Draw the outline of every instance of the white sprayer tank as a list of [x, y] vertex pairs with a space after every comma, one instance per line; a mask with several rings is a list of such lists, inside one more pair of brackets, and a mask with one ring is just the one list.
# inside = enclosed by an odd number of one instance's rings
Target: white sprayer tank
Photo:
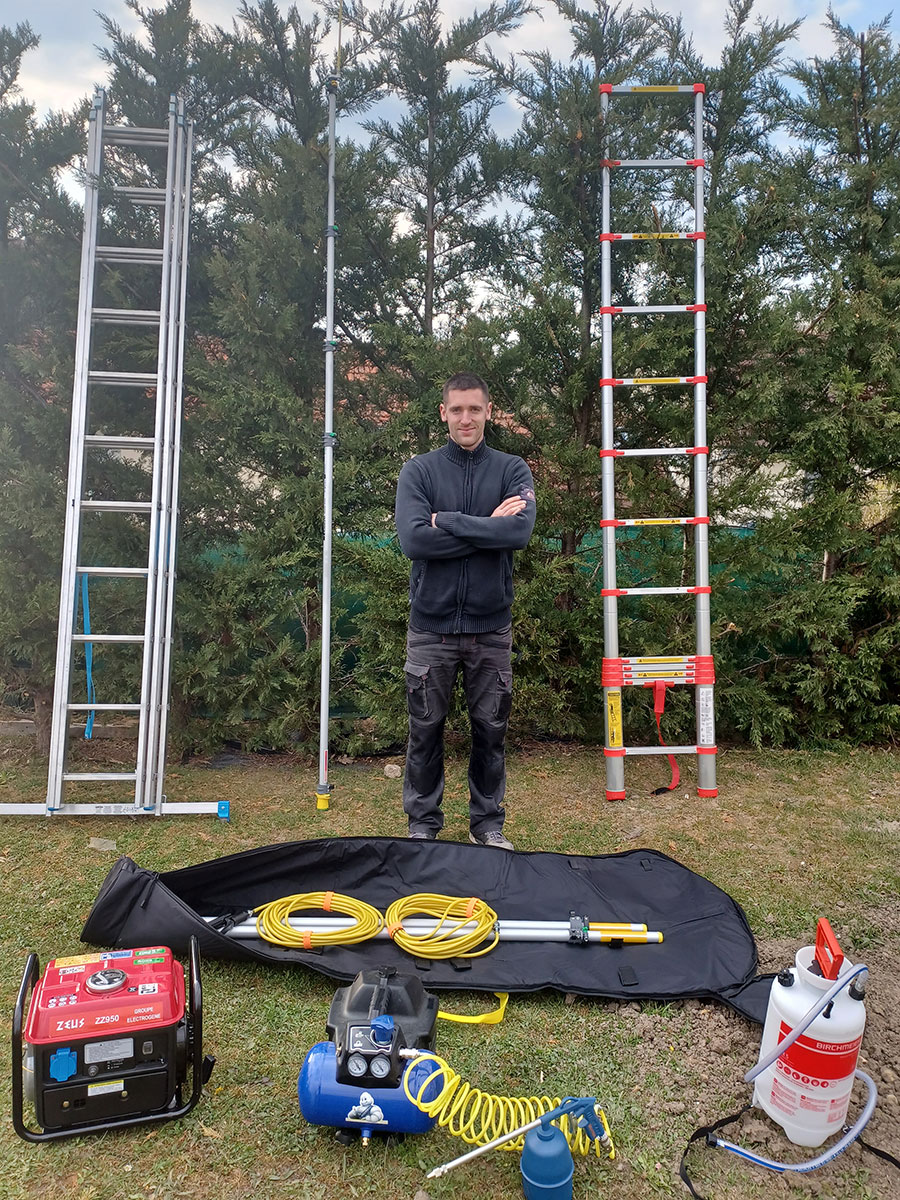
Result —
[[[847, 1114], [866, 1016], [863, 1001], [852, 997], [847, 986], [776, 1061], [756, 1078], [753, 1102], [783, 1127], [791, 1143], [814, 1148], [841, 1129]], [[776, 1047], [834, 984], [815, 969], [815, 947], [809, 946], [797, 950], [794, 966], [773, 980], [758, 1062]], [[843, 960], [837, 979], [852, 971], [852, 964]]]

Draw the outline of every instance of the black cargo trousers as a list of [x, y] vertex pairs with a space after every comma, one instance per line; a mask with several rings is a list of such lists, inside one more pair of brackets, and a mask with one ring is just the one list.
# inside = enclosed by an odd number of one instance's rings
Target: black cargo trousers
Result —
[[444, 728], [454, 684], [461, 667], [471, 727], [471, 747], [468, 776], [470, 795], [470, 830], [475, 835], [502, 829], [505, 816], [503, 805], [506, 784], [505, 740], [512, 699], [511, 628], [476, 634], [440, 634], [409, 628], [407, 638], [406, 682], [409, 723], [409, 736], [402, 796], [410, 833], [437, 834], [443, 826], [444, 754]]

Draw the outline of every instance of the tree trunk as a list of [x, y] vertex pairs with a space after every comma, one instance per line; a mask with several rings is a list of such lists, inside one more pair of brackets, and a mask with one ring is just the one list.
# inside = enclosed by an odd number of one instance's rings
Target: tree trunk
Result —
[[834, 576], [838, 563], [838, 552], [831, 550], [825, 550], [823, 558], [822, 581], [826, 582]]
[[34, 707], [35, 743], [38, 754], [44, 757], [48, 757], [50, 748], [53, 690], [52, 686], [34, 688], [32, 692]]

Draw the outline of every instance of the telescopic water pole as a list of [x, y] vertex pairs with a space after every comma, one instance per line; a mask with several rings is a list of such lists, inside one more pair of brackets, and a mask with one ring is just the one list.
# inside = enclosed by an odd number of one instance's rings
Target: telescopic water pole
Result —
[[335, 71], [329, 78], [326, 85], [329, 119], [328, 187], [326, 241], [325, 407], [323, 443], [324, 467], [324, 520], [322, 588], [319, 769], [316, 803], [317, 810], [329, 809], [330, 789], [328, 778], [328, 732], [330, 697], [331, 598], [332, 570], [333, 478], [336, 440], [334, 429], [334, 357], [335, 349], [334, 326], [335, 224], [335, 146], [336, 100], [339, 81], [340, 33]]

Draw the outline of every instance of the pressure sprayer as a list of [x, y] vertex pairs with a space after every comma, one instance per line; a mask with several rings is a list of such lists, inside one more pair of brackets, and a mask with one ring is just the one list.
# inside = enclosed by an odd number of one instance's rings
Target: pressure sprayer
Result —
[[854, 1079], [861, 1079], [869, 1093], [859, 1119], [831, 1147], [813, 1159], [798, 1163], [783, 1163], [769, 1159], [708, 1133], [707, 1143], [730, 1151], [749, 1161], [780, 1172], [810, 1172], [835, 1158], [859, 1137], [874, 1112], [878, 1092], [872, 1078], [856, 1066], [865, 1023], [864, 993], [867, 967], [847, 962], [827, 919], [818, 922], [816, 944], [797, 950], [794, 967], [782, 969], [772, 984], [758, 1063], [745, 1075], [745, 1081], [754, 1083], [753, 1102], [783, 1127], [788, 1138], [795, 1144], [814, 1148], [840, 1130], [847, 1115]]

